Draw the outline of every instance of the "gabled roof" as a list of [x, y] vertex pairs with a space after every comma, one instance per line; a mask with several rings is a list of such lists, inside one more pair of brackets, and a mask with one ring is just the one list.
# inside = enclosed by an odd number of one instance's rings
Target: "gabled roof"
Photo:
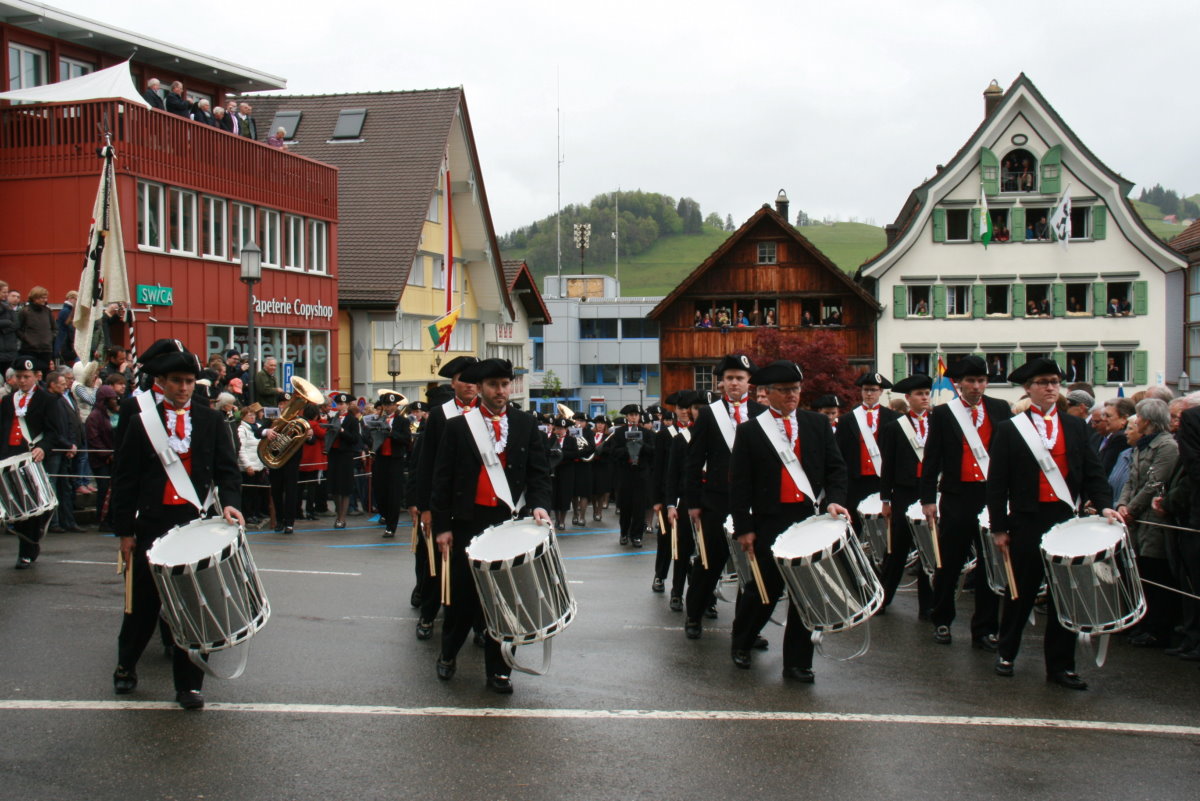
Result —
[[[923, 222], [930, 204], [931, 190], [941, 182], [956, 182], [961, 171], [970, 169], [977, 165], [979, 151], [992, 127], [1005, 119], [1020, 96], [1028, 95], [1034, 104], [1060, 131], [1069, 149], [1117, 187], [1116, 196], [1110, 199], [1125, 209], [1127, 219], [1144, 235], [1142, 253], [1148, 248], [1158, 248], [1160, 254], [1171, 258], [1171, 252], [1146, 225], [1127, 198], [1133, 183], [1108, 167], [1084, 144], [1026, 75], [1021, 73], [948, 164], [910, 193], [894, 223], [897, 233], [891, 244], [859, 266], [857, 276], [868, 275], [884, 257], [906, 251], [913, 243], [915, 223]], [[1110, 203], [1109, 208], [1115, 212], [1114, 204]]]
[[[289, 150], [339, 167], [339, 302], [346, 306], [395, 306], [404, 291], [436, 188], [443, 157], [449, 147], [453, 189], [468, 185], [479, 205], [476, 221], [474, 204], [455, 199], [455, 225], [462, 240], [467, 226], [480, 242], [463, 247], [491, 261], [505, 309], [513, 313], [462, 88], [414, 91], [257, 97], [252, 101], [260, 135], [266, 138], [276, 111], [302, 111]], [[332, 135], [341, 110], [366, 109], [359, 140], [332, 140]], [[460, 124], [461, 136], [455, 136], [455, 126]]]
[[503, 265], [507, 287], [510, 293], [517, 295], [523, 307], [530, 322], [548, 324], [552, 322], [548, 309], [545, 305], [541, 294], [537, 288], [536, 282], [525, 260], [511, 260], [505, 259]]
[[690, 273], [678, 287], [660, 301], [646, 317], [656, 319], [679, 298], [684, 295], [695, 282], [729, 253], [757, 224], [765, 219], [773, 221], [780, 230], [813, 256], [820, 265], [837, 276], [851, 292], [878, 311], [881, 307], [878, 301], [836, 265], [773, 208], [769, 204], [765, 204], [734, 232], [703, 262]]
[[1170, 240], [1170, 246], [1177, 251], [1186, 255], [1192, 255], [1200, 251], [1200, 220], [1196, 220], [1180, 233]]

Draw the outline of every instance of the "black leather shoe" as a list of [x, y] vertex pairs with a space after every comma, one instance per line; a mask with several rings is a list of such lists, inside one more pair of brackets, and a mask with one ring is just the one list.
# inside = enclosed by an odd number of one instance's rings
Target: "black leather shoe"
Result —
[[602, 519], [600, 515], [593, 514], [593, 521], [596, 522], [601, 522]]
[[14, 566], [15, 569], [22, 570], [30, 568], [33, 564], [33, 560], [27, 557], [19, 557]]
[[1069, 689], [1082, 691], [1088, 689], [1088, 684], [1076, 673], [1072, 671], [1061, 671], [1056, 673], [1048, 674], [1047, 681]]
[[749, 650], [733, 648], [731, 652], [732, 660], [736, 667], [743, 669], [749, 669], [751, 666], [751, 654]]
[[973, 639], [972, 644], [973, 648], [982, 650], [993, 653], [997, 651], [998, 647], [997, 636], [992, 634]]
[[410, 596], [410, 606], [415, 609], [421, 607], [422, 596], [420, 587], [419, 585], [414, 588]]
[[66, 529], [61, 526], [51, 526], [46, 530], [50, 533], [65, 533]]
[[509, 677], [502, 675], [490, 675], [487, 680], [487, 686], [498, 694], [512, 694], [513, 690], [513, 686]]
[[119, 695], [130, 694], [136, 689], [138, 681], [137, 676], [135, 672], [126, 670], [122, 667], [118, 666], [113, 674], [114, 692]]
[[677, 612], [682, 610], [682, 598], [677, 595], [672, 595], [669, 604], [671, 611]]
[[998, 657], [997, 658], [994, 664], [994, 670], [997, 675], [1007, 677], [1012, 677], [1014, 674], [1014, 665], [1013, 661]]
[[701, 638], [702, 629], [700, 621], [693, 619], [686, 619], [684, 628], [686, 637], [693, 640]]
[[815, 673], [810, 669], [795, 667], [785, 667], [782, 672], [784, 678], [795, 682], [812, 684], [815, 680]]
[[951, 644], [952, 640], [951, 629], [947, 626], [936, 626], [934, 631], [933, 638], [936, 643], [941, 644]]
[[486, 641], [484, 634], [481, 632], [476, 632], [473, 638], [473, 642], [475, 646], [480, 647], [485, 647]]
[[395, 530], [385, 530], [381, 538], [388, 539], [395, 537]]
[[637, 548], [642, 548], [642, 538], [632, 538], [631, 543], [632, 547]]
[[196, 690], [186, 690], [176, 692], [176, 701], [184, 710], [201, 710], [205, 705], [205, 700], [202, 694]]
[[624, 534], [619, 537], [619, 544], [623, 546], [629, 544], [629, 538]]
[[286, 535], [294, 535], [294, 526], [288, 526], [284, 528], [282, 533]]
[[1144, 632], [1128, 640], [1131, 646], [1145, 648], [1159, 648], [1166, 647], [1169, 643], [1150, 632]]
[[419, 620], [416, 629], [416, 636], [418, 640], [430, 640], [433, 634], [434, 621]]
[[769, 647], [769, 641], [763, 637], [758, 636], [752, 646], [753, 649], [758, 650], [767, 650]]
[[346, 522], [343, 520], [335, 520], [333, 526], [334, 530], [342, 529], [346, 529]]
[[452, 658], [447, 660], [439, 656], [436, 665], [436, 669], [437, 677], [442, 680], [449, 680], [455, 675], [456, 669], [456, 660]]
[[705, 617], [708, 619], [718, 619], [718, 612], [716, 604], [714, 602], [705, 612]]
[[665, 588], [663, 580], [661, 578], [655, 577], [652, 582], [652, 591], [656, 593], [660, 593], [664, 592]]

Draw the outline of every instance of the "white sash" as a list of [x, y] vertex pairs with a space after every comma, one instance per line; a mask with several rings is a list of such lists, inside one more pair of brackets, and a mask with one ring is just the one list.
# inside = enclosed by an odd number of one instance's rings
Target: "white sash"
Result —
[[673, 438], [679, 436], [679, 429], [671, 425], [668, 429], [669, 435]]
[[768, 409], [756, 418], [759, 425], [763, 430], [779, 458], [798, 489], [817, 505], [820, 500], [814, 491], [809, 479], [793, 449], [780, 432], [772, 412]]
[[919, 445], [916, 432], [909, 417], [905, 415], [898, 419], [901, 429], [913, 450], [919, 463], [923, 463], [924, 446]]
[[505, 503], [515, 513], [524, 506], [525, 496], [521, 496], [518, 504], [514, 505], [507, 477], [500, 459], [495, 450], [495, 443], [492, 432], [485, 423], [479, 407], [474, 407], [463, 415], [466, 420], [484, 467], [497, 498]]
[[153, 393], [147, 392], [137, 396], [141, 419], [151, 445], [162, 464], [167, 477], [177, 494], [201, 512], [210, 506], [214, 498], [215, 486], [211, 489], [204, 505], [202, 506], [186, 469], [178, 454], [169, 447], [168, 441], [169, 437], [164, 422], [158, 415]]
[[[1021, 414], [1013, 418], [1014, 425], [1025, 441], [1036, 462], [1059, 500], [1065, 503], [1073, 509], [1075, 508], [1068, 486], [1052, 455], [1027, 414]], [[1060, 429], [1059, 436], [1066, 436]]]
[[455, 400], [452, 399], [443, 404], [442, 408], [446, 419], [448, 420], [461, 414], [461, 412]]
[[731, 453], [733, 445], [735, 433], [734, 424], [721, 398], [709, 405], [716, 420], [718, 428], [723, 436], [729, 450]]
[[[874, 434], [866, 423], [866, 410], [860, 405], [855, 408], [853, 413], [858, 424], [862, 439], [875, 470], [876, 475], [881, 475], [882, 461], [881, 454]], [[883, 410], [879, 409], [877, 414]]]
[[691, 435], [690, 426], [689, 428], [681, 429], [680, 434], [683, 438], [685, 442], [690, 443], [692, 435]]
[[[956, 399], [950, 402], [949, 406], [977, 463], [984, 478], [988, 477], [990, 457], [983, 443], [966, 407]], [[984, 415], [988, 414], [981, 398], [980, 402]]]
[[[37, 438], [32, 438], [30, 430], [24, 416], [17, 414], [17, 407], [16, 392], [11, 395], [13, 402], [14, 416], [18, 423], [18, 427], [21, 433], [23, 439], [29, 449], [32, 450], [42, 438], [45, 434], [39, 434]], [[36, 389], [29, 393], [27, 402], [32, 403]]]

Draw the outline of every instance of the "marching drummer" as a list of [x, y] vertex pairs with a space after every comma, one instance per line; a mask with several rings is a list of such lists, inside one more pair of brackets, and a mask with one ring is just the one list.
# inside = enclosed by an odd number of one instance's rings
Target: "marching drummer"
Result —
[[[456, 673], [456, 657], [475, 623], [482, 618], [482, 610], [466, 555], [466, 545], [486, 528], [507, 521], [523, 509], [531, 510], [534, 520], [548, 524], [551, 489], [545, 439], [530, 414], [509, 408], [508, 401], [513, 374], [510, 361], [490, 358], [466, 368], [458, 379], [479, 386], [481, 404], [446, 421], [435, 464], [431, 490], [432, 527], [440, 554], [449, 559], [450, 602], [445, 606], [441, 652], [436, 664], [437, 678], [448, 681]], [[487, 685], [498, 694], [512, 693], [512, 683], [497, 640], [485, 634], [485, 665]]]
[[[836, 427], [835, 437], [848, 471], [848, 499], [850, 508], [856, 510], [860, 501], [879, 490], [879, 477], [882, 467], [882, 456], [876, 440], [881, 429], [900, 415], [880, 402], [883, 390], [892, 388], [892, 383], [878, 372], [871, 371], [859, 376], [855, 383], [860, 389], [861, 403], [840, 418]], [[860, 519], [855, 515], [856, 526], [861, 530]]]
[[[737, 427], [730, 467], [730, 497], [736, 540], [758, 563], [767, 596], [765, 600], [752, 587], [740, 593], [737, 601], [732, 640], [732, 659], [737, 668], [750, 669], [752, 648], [782, 593], [784, 581], [774, 562], [771, 548], [777, 537], [792, 525], [823, 511], [835, 516], [849, 517], [843, 504], [847, 493], [847, 470], [826, 417], [814, 412], [798, 410], [803, 374], [798, 364], [778, 360], [754, 372], [752, 384], [767, 388], [768, 409], [757, 414], [753, 420]], [[783, 651], [783, 677], [803, 683], [813, 683], [811, 632], [805, 628], [794, 605], [789, 604]]]
[[369, 428], [370, 448], [374, 456], [372, 471], [375, 497], [384, 528], [383, 538], [394, 538], [401, 510], [404, 506], [405, 478], [405, 468], [411, 443], [411, 424], [407, 417], [398, 413], [399, 404], [407, 400], [404, 396], [396, 392], [386, 391], [380, 394], [379, 402], [381, 409], [378, 421]]
[[[112, 483], [112, 504], [115, 530], [120, 534], [120, 552], [127, 570], [132, 570], [130, 612], [124, 615], [118, 641], [118, 664], [113, 676], [115, 693], [130, 694], [137, 686], [136, 664], [157, 627], [161, 603], [146, 559], [147, 548], [170, 529], [196, 519], [211, 490], [215, 489], [227, 523], [245, 526], [240, 507], [240, 474], [232, 441], [224, 430], [224, 416], [204, 405], [190, 402], [201, 363], [176, 339], [174, 347], [145, 364], [144, 369], [156, 378], [156, 385], [162, 389], [162, 401], [156, 405], [152, 392], [140, 395], [139, 408], [117, 450]], [[190, 661], [186, 651], [176, 646], [172, 652], [176, 701], [185, 709], [200, 709], [205, 705], [201, 691], [204, 672]]]
[[[1055, 361], [1040, 357], [1021, 366], [1008, 377], [1011, 383], [1023, 386], [1032, 404], [1026, 412], [997, 424], [990, 449], [991, 463], [987, 481], [987, 499], [992, 535], [998, 548], [1011, 560], [1017, 598], [1010, 587], [1004, 599], [995, 671], [999, 676], [1012, 676], [1023, 630], [1033, 608], [1045, 574], [1039, 548], [1043, 536], [1050, 528], [1075, 516], [1081, 497], [1115, 525], [1121, 518], [1112, 508], [1112, 494], [1097, 455], [1088, 445], [1089, 429], [1081, 419], [1058, 412], [1057, 404], [1063, 372]], [[1075, 690], [1087, 690], [1087, 684], [1075, 671], [1076, 634], [1062, 627], [1056, 612], [1055, 588], [1049, 588], [1043, 653], [1048, 681]]]

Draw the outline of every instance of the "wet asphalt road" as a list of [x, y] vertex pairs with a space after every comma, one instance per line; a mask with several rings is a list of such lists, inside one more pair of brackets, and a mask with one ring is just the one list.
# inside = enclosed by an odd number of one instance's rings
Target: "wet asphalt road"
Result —
[[[249, 668], [238, 681], [206, 681], [207, 710], [187, 714], [173, 705], [169, 663], [153, 645], [139, 664], [140, 686], [132, 696], [114, 697], [110, 683], [122, 600], [113, 538], [92, 534], [52, 535], [35, 570], [14, 572], [15, 540], [0, 538], [0, 799], [453, 799], [966, 798], [1190, 799], [1200, 798], [1200, 670], [1190, 664], [1114, 642], [1105, 668], [1079, 667], [1093, 688], [1081, 694], [1045, 684], [1037, 628], [1030, 631], [1013, 679], [993, 676], [991, 655], [969, 648], [965, 623], [972, 602], [964, 600], [952, 647], [934, 645], [928, 624], [916, 621], [915, 594], [904, 591], [887, 616], [872, 620], [870, 653], [848, 664], [817, 657], [815, 686], [788, 686], [780, 677], [782, 628], [767, 626], [771, 650], [756, 654], [752, 671], [736, 670], [727, 654], [732, 605], [724, 603], [699, 642], [684, 639], [681, 616], [649, 589], [653, 556], [618, 546], [611, 516], [561, 538], [565, 565], [581, 610], [576, 621], [555, 643], [553, 667], [545, 677], [514, 675], [515, 695], [499, 697], [484, 687], [481, 651], [468, 644], [460, 655], [458, 675], [448, 684], [434, 677], [435, 644], [414, 639], [416, 617], [408, 602], [414, 575], [407, 540], [385, 541], [359, 517], [343, 532], [310, 522], [293, 537], [255, 532], [250, 541], [273, 607], [272, 620], [252, 641]], [[832, 638], [828, 649], [845, 654], [857, 647], [856, 632]]]

